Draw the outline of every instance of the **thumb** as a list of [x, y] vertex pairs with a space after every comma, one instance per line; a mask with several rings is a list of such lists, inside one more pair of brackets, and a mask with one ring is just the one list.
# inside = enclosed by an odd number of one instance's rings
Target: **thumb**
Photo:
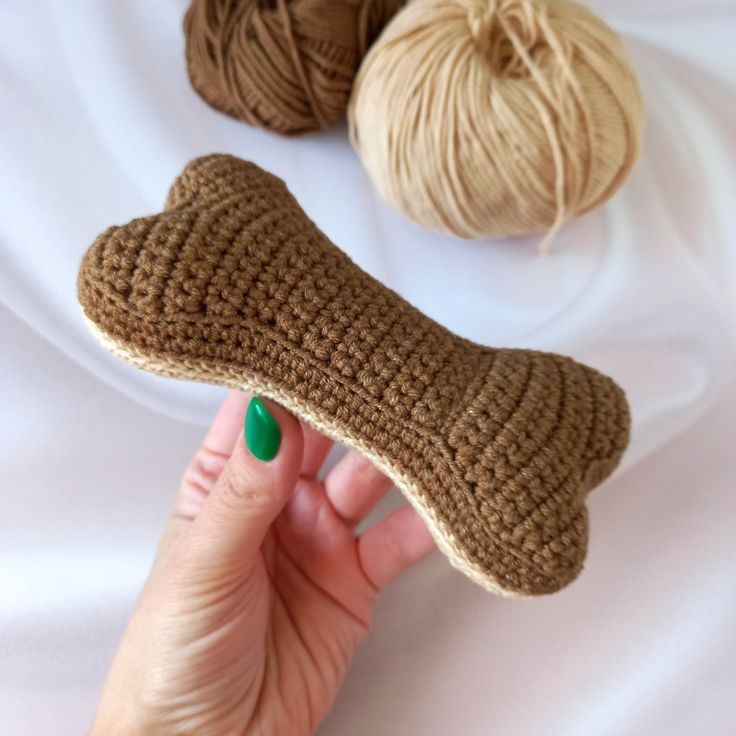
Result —
[[249, 403], [245, 418], [244, 433], [240, 433], [230, 457], [186, 536], [187, 557], [201, 570], [209, 574], [217, 571], [242, 570], [258, 553], [269, 527], [292, 495], [302, 465], [303, 439], [301, 425], [295, 417], [274, 402], [254, 396]]

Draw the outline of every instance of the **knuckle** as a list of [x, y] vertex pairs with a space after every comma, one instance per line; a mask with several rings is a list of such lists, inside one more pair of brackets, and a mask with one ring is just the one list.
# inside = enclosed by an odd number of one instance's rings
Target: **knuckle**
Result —
[[273, 484], [269, 475], [258, 475], [240, 466], [236, 466], [221, 475], [218, 490], [222, 504], [227, 508], [234, 511], [246, 509], [250, 510], [269, 507], [273, 502]]
[[183, 474], [182, 483], [199, 491], [208, 492], [214, 485], [221, 474], [229, 459], [227, 455], [216, 451], [206, 446], [202, 446], [196, 453]]
[[396, 564], [402, 564], [406, 561], [407, 555], [407, 550], [402, 538], [394, 534], [383, 534], [380, 540], [381, 555], [386, 559], [391, 560]]

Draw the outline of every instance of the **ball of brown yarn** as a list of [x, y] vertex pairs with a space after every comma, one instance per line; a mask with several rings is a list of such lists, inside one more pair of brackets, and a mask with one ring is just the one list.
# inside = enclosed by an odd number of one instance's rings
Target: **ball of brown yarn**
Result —
[[394, 207], [422, 225], [465, 238], [496, 237], [546, 230], [551, 235], [564, 221], [601, 205], [619, 188], [633, 166], [640, 149], [643, 107], [637, 83], [620, 39], [602, 20], [571, 0], [415, 0], [398, 13], [365, 58], [355, 82], [348, 115], [352, 142], [381, 193]]
[[185, 16], [186, 58], [190, 80], [196, 91], [216, 109], [254, 125], [282, 134], [298, 134], [328, 127], [344, 116], [356, 71], [370, 44], [405, 0], [194, 0]]

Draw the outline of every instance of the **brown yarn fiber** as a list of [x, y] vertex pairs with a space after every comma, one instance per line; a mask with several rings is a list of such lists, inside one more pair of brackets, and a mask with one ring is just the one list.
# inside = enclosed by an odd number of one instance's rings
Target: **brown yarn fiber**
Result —
[[628, 442], [629, 412], [623, 391], [609, 378], [564, 356], [525, 350], [488, 348], [463, 339], [436, 323], [359, 268], [311, 222], [281, 180], [251, 164], [226, 155], [212, 155], [192, 161], [170, 189], [165, 212], [105, 230], [85, 254], [78, 278], [78, 298], [94, 331], [111, 350], [140, 367], [169, 376], [249, 389], [275, 400], [318, 429], [368, 456], [391, 477], [426, 521], [439, 546], [455, 566], [484, 587], [503, 594], [529, 596], [555, 592], [575, 578], [582, 568], [589, 536], [585, 496], [614, 470]]
[[189, 76], [194, 88], [206, 102], [222, 112], [276, 133], [291, 135], [326, 128], [344, 117], [355, 74], [370, 44], [405, 0], [194, 0], [185, 17], [186, 57]]

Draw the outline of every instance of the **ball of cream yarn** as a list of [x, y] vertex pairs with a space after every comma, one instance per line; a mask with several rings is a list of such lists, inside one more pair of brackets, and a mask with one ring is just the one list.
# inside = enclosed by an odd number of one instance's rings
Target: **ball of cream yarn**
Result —
[[356, 71], [368, 47], [405, 0], [193, 0], [184, 20], [187, 68], [192, 85], [202, 98], [218, 110], [257, 126], [285, 135], [298, 134], [325, 128], [344, 117]]
[[620, 187], [638, 157], [644, 112], [638, 86], [620, 39], [602, 20], [571, 0], [415, 0], [398, 13], [368, 53], [356, 78], [348, 114], [352, 142], [382, 195], [397, 209], [425, 227], [467, 238], [498, 237], [544, 230], [552, 233], [565, 221], [601, 205]]

